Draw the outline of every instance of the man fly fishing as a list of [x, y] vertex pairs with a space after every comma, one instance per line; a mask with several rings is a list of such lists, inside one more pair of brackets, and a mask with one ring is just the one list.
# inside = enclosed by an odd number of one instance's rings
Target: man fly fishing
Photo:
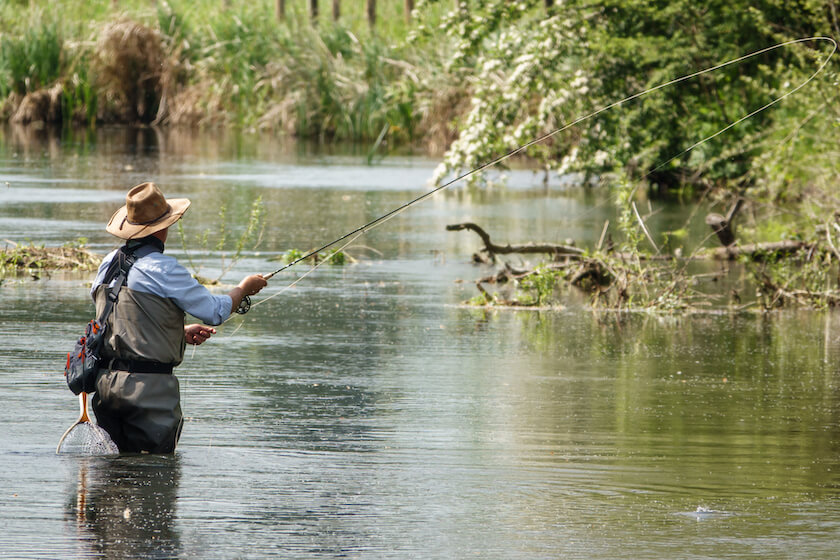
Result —
[[129, 265], [126, 282], [108, 317], [102, 357], [105, 367], [97, 378], [93, 407], [99, 425], [107, 431], [121, 452], [172, 453], [176, 447], [183, 423], [178, 379], [173, 375], [173, 368], [182, 362], [186, 344], [200, 345], [217, 331], [211, 327], [199, 324], [184, 325], [186, 312], [210, 325], [218, 325], [225, 321], [245, 297], [258, 293], [268, 282], [260, 275], [252, 275], [245, 278], [226, 295], [215, 295], [198, 283], [176, 259], [163, 253], [169, 227], [179, 220], [190, 206], [189, 199], [166, 199], [156, 184], [146, 182], [131, 188], [126, 197], [126, 204], [114, 213], [105, 230], [126, 242], [126, 246], [107, 255], [100, 266], [91, 291], [99, 315], [105, 307], [108, 295], [106, 288], [113, 280], [128, 255], [133, 255], [133, 264]]

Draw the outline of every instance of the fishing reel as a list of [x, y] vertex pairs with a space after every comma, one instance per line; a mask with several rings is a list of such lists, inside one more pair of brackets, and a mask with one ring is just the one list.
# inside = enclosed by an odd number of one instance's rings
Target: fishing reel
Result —
[[251, 306], [251, 300], [249, 296], [245, 295], [243, 297], [235, 311], [237, 314], [244, 315], [250, 310]]

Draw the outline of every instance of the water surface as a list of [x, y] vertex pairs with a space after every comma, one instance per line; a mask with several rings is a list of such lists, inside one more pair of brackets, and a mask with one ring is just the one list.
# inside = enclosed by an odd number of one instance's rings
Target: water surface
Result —
[[[779, 558], [836, 559], [840, 530], [838, 365], [840, 322], [833, 313], [787, 312], [766, 316], [615, 317], [594, 314], [578, 303], [553, 311], [487, 311], [458, 305], [476, 292], [470, 281], [490, 272], [468, 262], [479, 241], [472, 234], [445, 232], [445, 224], [469, 221], [485, 224], [499, 241], [564, 240], [593, 244], [611, 213], [599, 197], [550, 184], [546, 192], [539, 176], [519, 171], [508, 187], [482, 191], [459, 189], [418, 206], [371, 233], [349, 251], [361, 261], [345, 267], [322, 267], [293, 289], [268, 300], [306, 269], [277, 275], [247, 318], [228, 322], [214, 339], [188, 354], [178, 371], [187, 421], [176, 455], [87, 458], [54, 455], [55, 443], [79, 411], [60, 374], [65, 354], [93, 310], [86, 292], [90, 274], [65, 273], [5, 279], [0, 288], [0, 385], [6, 405], [0, 440], [0, 550], [9, 558], [467, 558]], [[436, 161], [416, 156], [393, 156], [370, 168], [363, 154], [319, 152], [264, 139], [112, 129], [86, 137], [33, 139], [7, 129], [0, 138], [0, 207], [0, 239], [57, 244], [82, 236], [101, 253], [117, 245], [103, 227], [129, 186], [143, 180], [156, 180], [169, 196], [189, 196], [194, 203], [183, 223], [195, 264], [211, 277], [223, 268], [213, 247], [221, 204], [232, 231], [241, 231], [253, 200], [261, 195], [269, 218], [262, 245], [239, 262], [222, 282], [279, 267], [270, 258], [289, 248], [307, 249], [331, 239], [423, 192]], [[677, 224], [687, 209], [668, 206], [654, 219]], [[176, 234], [166, 249], [187, 262]], [[195, 239], [208, 229], [211, 241], [205, 251]]]

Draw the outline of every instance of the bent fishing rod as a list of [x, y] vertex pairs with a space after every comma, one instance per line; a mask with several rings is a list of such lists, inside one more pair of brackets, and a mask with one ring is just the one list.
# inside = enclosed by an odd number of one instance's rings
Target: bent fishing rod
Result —
[[[779, 48], [810, 41], [828, 41], [832, 46], [832, 50], [816, 70], [805, 81], [759, 108], [731, 122], [719, 130], [695, 143], [678, 154], [661, 163], [644, 175], [646, 176], [674, 161], [711, 139], [774, 105], [801, 89], [815, 78], [824, 68], [837, 50], [837, 43], [833, 38], [822, 36], [817, 36], [792, 40], [776, 44], [725, 62], [674, 79], [633, 94], [618, 101], [611, 103], [544, 134], [464, 173], [345, 234], [338, 238], [311, 251], [263, 277], [267, 280], [278, 274], [315, 255], [340, 243], [345, 242], [327, 257], [278, 293], [261, 300], [266, 301], [292, 287], [331, 256], [345, 248], [357, 238], [394, 217], [414, 205], [463, 180], [498, 164], [529, 148], [602, 113], [659, 90], [676, 84], [726, 67]], [[252, 305], [250, 297], [245, 295], [235, 313], [246, 314]]]

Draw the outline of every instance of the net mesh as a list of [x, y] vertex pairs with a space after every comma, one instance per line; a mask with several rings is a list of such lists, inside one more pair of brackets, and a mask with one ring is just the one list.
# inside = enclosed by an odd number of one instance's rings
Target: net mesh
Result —
[[105, 430], [98, 426], [89, 422], [81, 422], [71, 428], [60, 443], [57, 450], [58, 453], [62, 453], [86, 455], [114, 455], [119, 454], [119, 449], [109, 436]]

